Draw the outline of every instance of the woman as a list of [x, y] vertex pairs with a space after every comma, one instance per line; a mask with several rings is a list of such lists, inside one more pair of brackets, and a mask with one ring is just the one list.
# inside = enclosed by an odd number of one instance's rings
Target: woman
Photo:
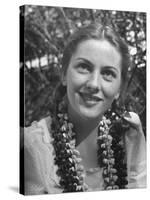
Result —
[[146, 163], [145, 140], [140, 120], [137, 114], [132, 112], [127, 112], [123, 109], [117, 106], [117, 102], [121, 99], [127, 79], [127, 71], [130, 64], [130, 58], [127, 47], [124, 41], [120, 38], [118, 34], [109, 27], [95, 23], [81, 29], [72, 35], [64, 52], [62, 63], [62, 73], [61, 82], [56, 89], [52, 106], [50, 117], [43, 119], [38, 122], [34, 122], [31, 127], [25, 128], [24, 138], [25, 176], [25, 194], [59, 193], [63, 192], [90, 191], [127, 188], [142, 188], [146, 186]]

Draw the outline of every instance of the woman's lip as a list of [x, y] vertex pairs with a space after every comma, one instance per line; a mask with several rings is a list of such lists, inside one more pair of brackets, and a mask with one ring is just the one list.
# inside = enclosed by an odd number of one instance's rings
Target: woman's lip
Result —
[[93, 95], [86, 93], [79, 92], [80, 96], [86, 101], [97, 102], [104, 100], [103, 99], [95, 95]]

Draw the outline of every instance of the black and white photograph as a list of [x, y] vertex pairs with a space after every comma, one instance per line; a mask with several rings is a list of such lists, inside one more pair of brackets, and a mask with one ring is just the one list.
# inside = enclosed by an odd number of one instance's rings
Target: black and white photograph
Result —
[[75, 192], [92, 192], [108, 190], [119, 190], [138, 189], [147, 188], [147, 170], [146, 147], [147, 136], [146, 121], [146, 28], [147, 12], [98, 9], [36, 5], [23, 5], [19, 8], [20, 37], [20, 140], [20, 193], [26, 195], [40, 195], [68, 193]]

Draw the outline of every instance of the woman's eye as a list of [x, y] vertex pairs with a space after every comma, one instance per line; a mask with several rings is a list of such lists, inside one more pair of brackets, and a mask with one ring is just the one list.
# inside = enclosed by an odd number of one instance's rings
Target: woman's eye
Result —
[[78, 65], [77, 68], [78, 72], [83, 73], [88, 73], [90, 70], [90, 66], [88, 64], [82, 63]]
[[116, 79], [116, 75], [115, 72], [114, 72], [110, 70], [107, 70], [102, 72], [103, 78], [107, 81], [112, 81], [115, 77]]

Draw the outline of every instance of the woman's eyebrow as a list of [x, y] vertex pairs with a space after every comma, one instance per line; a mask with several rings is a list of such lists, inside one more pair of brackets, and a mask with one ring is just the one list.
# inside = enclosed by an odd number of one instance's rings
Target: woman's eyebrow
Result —
[[90, 61], [84, 58], [80, 57], [78, 58], [77, 59], [77, 60], [81, 60], [85, 62], [90, 65], [94, 66], [94, 64]]
[[116, 71], [118, 73], [119, 72], [117, 68], [113, 66], [105, 66], [101, 68], [106, 69], [110, 69]]

